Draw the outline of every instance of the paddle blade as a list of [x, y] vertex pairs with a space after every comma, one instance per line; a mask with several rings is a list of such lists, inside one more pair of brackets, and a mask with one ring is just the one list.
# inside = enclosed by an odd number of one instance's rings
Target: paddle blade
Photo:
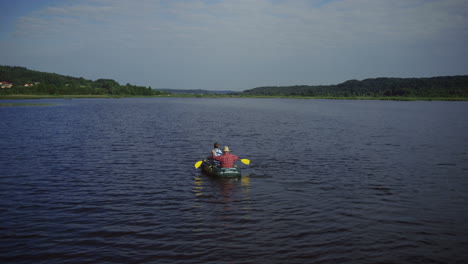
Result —
[[248, 159], [241, 159], [241, 162], [247, 165], [251, 164], [250, 163], [250, 160]]
[[199, 161], [195, 163], [194, 166], [197, 170], [201, 165], [203, 161]]

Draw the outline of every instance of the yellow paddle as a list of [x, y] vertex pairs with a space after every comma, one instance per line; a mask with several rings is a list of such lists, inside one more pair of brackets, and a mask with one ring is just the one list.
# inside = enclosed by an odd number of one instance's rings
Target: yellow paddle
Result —
[[[204, 162], [202, 161], [197, 161], [194, 165], [194, 166], [197, 170], [201, 165]], [[248, 165], [250, 164], [250, 160], [248, 159], [241, 159], [240, 161], [245, 164]]]
[[197, 170], [201, 165], [203, 161], [199, 161], [195, 163], [194, 166]]

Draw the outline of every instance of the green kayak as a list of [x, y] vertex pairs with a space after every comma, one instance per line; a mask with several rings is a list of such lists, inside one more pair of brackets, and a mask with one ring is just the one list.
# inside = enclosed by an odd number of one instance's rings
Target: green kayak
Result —
[[204, 160], [202, 164], [202, 171], [209, 176], [220, 177], [240, 177], [241, 175], [241, 171], [236, 165], [232, 168], [222, 168], [212, 164], [212, 162], [208, 160]]

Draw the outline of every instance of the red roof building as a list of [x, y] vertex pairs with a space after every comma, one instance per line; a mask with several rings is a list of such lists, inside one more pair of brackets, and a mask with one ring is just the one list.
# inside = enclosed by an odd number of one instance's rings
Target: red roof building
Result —
[[5, 81], [1, 81], [3, 82], [0, 82], [0, 85], [2, 89], [9, 88], [10, 88], [14, 85], [13, 84]]

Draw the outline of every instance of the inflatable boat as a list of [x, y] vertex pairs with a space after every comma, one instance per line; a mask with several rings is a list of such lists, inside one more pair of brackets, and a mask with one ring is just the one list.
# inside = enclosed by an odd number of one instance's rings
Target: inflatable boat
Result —
[[218, 177], [240, 177], [241, 175], [241, 170], [236, 165], [232, 168], [222, 168], [212, 163], [212, 160], [203, 160], [203, 162], [201, 166], [204, 173], [209, 176]]

